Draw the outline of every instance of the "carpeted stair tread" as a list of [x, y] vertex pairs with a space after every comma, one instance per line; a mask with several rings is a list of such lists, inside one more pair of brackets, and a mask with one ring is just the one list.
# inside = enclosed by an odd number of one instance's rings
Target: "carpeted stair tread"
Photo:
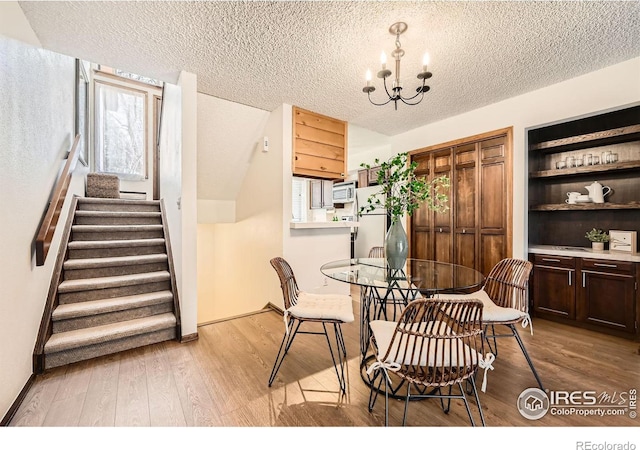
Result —
[[111, 267], [118, 266], [127, 266], [139, 264], [150, 264], [168, 261], [168, 258], [166, 254], [149, 254], [147, 255], [139, 255], [116, 257], [90, 258], [82, 259], [70, 259], [65, 261], [63, 265], [64, 270], [72, 270]]
[[85, 197], [81, 197], [77, 199], [79, 204], [124, 204], [137, 205], [135, 204], [144, 205], [160, 205], [160, 201], [156, 200], [147, 200], [125, 199], [117, 199], [99, 198]]
[[158, 217], [162, 217], [160, 212], [119, 211], [105, 211], [83, 210], [79, 210], [75, 212], [75, 217], [121, 217], [126, 218], [137, 217], [135, 218], [144, 217], [151, 217], [153, 218]]
[[83, 249], [106, 248], [129, 247], [147, 246], [164, 245], [165, 243], [165, 238], [150, 238], [148, 239], [116, 240], [78, 241], [72, 241], [68, 243], [68, 249]]
[[162, 314], [105, 325], [53, 334], [49, 339], [45, 345], [45, 354], [48, 354], [111, 341], [128, 337], [156, 331], [173, 327], [176, 325], [176, 317], [172, 312]]
[[161, 291], [120, 297], [98, 300], [82, 302], [60, 305], [56, 307], [52, 314], [52, 319], [55, 321], [64, 320], [92, 315], [137, 308], [173, 301], [173, 296], [171, 291]]
[[132, 224], [134, 225], [73, 225], [72, 230], [74, 233], [79, 232], [83, 233], [92, 232], [97, 232], [101, 233], [106, 232], [128, 232], [151, 231], [161, 231], [164, 227], [160, 224], [150, 224], [138, 225]]
[[58, 288], [58, 293], [61, 294], [73, 292], [129, 286], [140, 284], [151, 283], [169, 280], [171, 274], [167, 271], [159, 271], [157, 272], [144, 273], [94, 278], [89, 278], [74, 280], [66, 280], [61, 283]]

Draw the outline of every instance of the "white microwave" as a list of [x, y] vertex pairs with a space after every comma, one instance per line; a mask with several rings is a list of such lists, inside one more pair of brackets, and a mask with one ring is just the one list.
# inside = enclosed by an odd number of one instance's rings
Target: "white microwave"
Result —
[[356, 181], [348, 181], [346, 182], [341, 182], [333, 184], [333, 196], [332, 194], [333, 203], [347, 203], [354, 202], [356, 197]]

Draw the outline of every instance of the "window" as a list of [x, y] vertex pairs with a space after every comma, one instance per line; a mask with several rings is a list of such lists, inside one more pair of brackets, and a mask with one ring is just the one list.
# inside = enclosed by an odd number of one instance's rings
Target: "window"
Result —
[[99, 172], [105, 172], [117, 174], [124, 179], [141, 180], [147, 178], [146, 149], [146, 107], [147, 101], [145, 92], [130, 88], [95, 81], [95, 110], [96, 144], [95, 153], [96, 157], [95, 170]]
[[297, 222], [306, 221], [306, 201], [305, 201], [307, 193], [307, 180], [295, 177], [292, 177], [292, 221]]
[[162, 85], [160, 81], [155, 79], [123, 71], [118, 69], [114, 69], [114, 74], [124, 78], [126, 78], [137, 81], [155, 86], [161, 87]]

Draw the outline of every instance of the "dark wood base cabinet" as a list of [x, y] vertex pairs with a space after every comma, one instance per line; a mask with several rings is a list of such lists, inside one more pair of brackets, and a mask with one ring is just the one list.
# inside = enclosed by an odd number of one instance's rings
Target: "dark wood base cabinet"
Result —
[[575, 280], [576, 276], [575, 272], [575, 258], [568, 257], [536, 255], [534, 266], [535, 276], [533, 286], [533, 296], [536, 300], [533, 311], [541, 313], [572, 320], [576, 319]]
[[531, 254], [530, 259], [534, 265], [532, 284], [532, 308], [535, 316], [583, 327], [606, 333], [629, 338], [638, 338], [637, 316], [640, 298], [637, 288], [640, 264], [630, 262], [538, 254]]

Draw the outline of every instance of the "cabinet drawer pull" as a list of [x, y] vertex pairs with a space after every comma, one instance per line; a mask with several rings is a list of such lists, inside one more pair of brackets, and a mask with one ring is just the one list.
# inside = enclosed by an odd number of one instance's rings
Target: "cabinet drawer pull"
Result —
[[543, 261], [552, 262], [560, 262], [560, 260], [559, 259], [543, 258], [542, 259]]
[[582, 287], [585, 288], [586, 286], [586, 274], [584, 271], [582, 274]]
[[569, 271], [568, 274], [568, 285], [571, 286], [572, 286], [572, 271]]
[[600, 267], [617, 268], [617, 265], [613, 264], [612, 264], [594, 263], [594, 266]]

